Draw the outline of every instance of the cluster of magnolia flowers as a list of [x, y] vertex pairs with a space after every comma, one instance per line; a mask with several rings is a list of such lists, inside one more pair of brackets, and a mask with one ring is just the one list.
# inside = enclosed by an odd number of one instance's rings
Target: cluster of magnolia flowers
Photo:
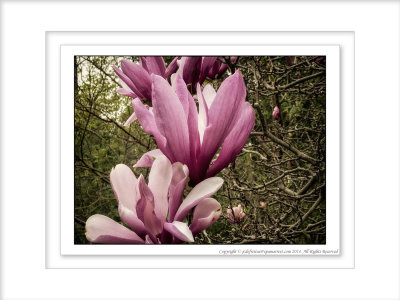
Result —
[[[118, 211], [121, 219], [129, 228], [103, 215], [93, 215], [86, 221], [86, 237], [92, 243], [133, 243], [148, 244], [193, 242], [195, 235], [206, 229], [218, 220], [221, 214], [221, 206], [218, 201], [210, 197], [220, 189], [224, 179], [214, 176], [231, 163], [244, 146], [254, 126], [255, 119], [253, 107], [246, 100], [246, 89], [242, 75], [237, 71], [226, 78], [216, 91], [210, 83], [202, 84], [222, 76], [229, 68], [216, 57], [197, 57], [177, 57], [166, 67], [162, 57], [141, 57], [139, 64], [123, 59], [120, 68], [113, 68], [121, 80], [121, 87], [117, 93], [133, 98], [132, 103], [134, 112], [125, 123], [126, 126], [137, 120], [145, 132], [154, 137], [158, 147], [144, 154], [133, 167], [151, 167], [147, 185], [142, 175], [137, 178], [128, 166], [119, 164], [111, 172], [110, 177], [111, 185], [118, 203]], [[241, 205], [227, 210], [228, 221], [232, 223], [240, 222], [245, 216]], [[188, 181], [191, 189], [184, 199], [184, 190]], [[232, 56], [229, 62], [234, 62], [238, 59]]]

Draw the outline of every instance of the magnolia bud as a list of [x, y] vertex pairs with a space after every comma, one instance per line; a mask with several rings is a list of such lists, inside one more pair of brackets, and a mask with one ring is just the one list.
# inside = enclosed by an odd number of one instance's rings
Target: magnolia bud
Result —
[[280, 111], [278, 107], [279, 106], [275, 106], [274, 110], [273, 111], [272, 115], [275, 120], [278, 120], [280, 117]]

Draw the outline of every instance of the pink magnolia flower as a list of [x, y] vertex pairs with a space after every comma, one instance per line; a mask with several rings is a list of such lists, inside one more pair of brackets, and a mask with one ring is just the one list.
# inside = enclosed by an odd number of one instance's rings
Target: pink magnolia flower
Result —
[[[160, 156], [154, 162], [149, 175], [149, 181], [148, 185], [141, 174], [138, 179], [127, 165], [118, 164], [111, 172], [110, 177], [111, 183], [115, 196], [118, 201], [118, 210], [121, 220], [130, 227], [130, 229], [106, 216], [97, 214], [89, 217], [86, 223], [86, 236], [89, 241], [95, 243], [136, 243], [141, 244], [148, 243], [153, 244], [166, 243], [193, 242], [195, 235], [212, 225], [219, 217], [221, 213], [221, 206], [216, 200], [209, 197], [219, 190], [223, 183], [222, 179], [218, 177], [209, 178], [201, 182], [193, 188], [182, 202], [182, 198], [188, 175], [188, 170], [186, 166], [180, 163], [171, 164], [166, 157]], [[183, 221], [187, 215], [194, 208], [192, 221], [190, 226]]]
[[[151, 87], [151, 80], [150, 75], [155, 74], [163, 77], [164, 78], [170, 78], [171, 75], [177, 71], [178, 67], [177, 61], [179, 57], [176, 57], [169, 65], [167, 69], [165, 69], [165, 62], [161, 56], [144, 57], [144, 56], [140, 58], [140, 62], [139, 64], [126, 60], [121, 60], [121, 70], [115, 66], [112, 67], [121, 80], [120, 81], [122, 88], [116, 90], [119, 94], [133, 98], [146, 99], [150, 101], [152, 96]], [[137, 119], [134, 112], [124, 124], [126, 127]]]
[[246, 215], [243, 210], [240, 204], [238, 206], [234, 207], [233, 206], [233, 211], [229, 208], [227, 209], [228, 221], [228, 222], [233, 223], [239, 223], [245, 216]]
[[275, 120], [278, 120], [280, 117], [280, 111], [278, 106], [275, 106], [273, 111], [272, 115]]
[[[213, 176], [223, 169], [234, 159], [244, 146], [254, 125], [255, 119], [254, 111], [251, 105], [245, 101], [246, 95], [246, 90], [243, 79], [239, 70], [222, 82], [217, 93], [211, 85], [206, 85], [203, 90], [197, 83], [198, 110], [195, 102], [188, 90], [185, 82], [178, 73], [172, 80], [173, 86], [160, 76], [152, 75], [152, 109], [147, 108], [139, 99], [134, 99], [133, 104], [136, 115], [145, 132], [153, 135], [160, 150], [172, 162], [180, 162], [187, 165], [190, 173], [191, 185], [199, 183], [203, 179]], [[134, 166], [141, 167], [149, 167], [152, 160], [149, 154], [145, 154], [146, 159], [140, 161]], [[214, 156], [221, 147], [221, 150], [217, 158], [213, 160]]]
[[161, 76], [165, 78], [166, 76], [165, 64], [163, 58], [159, 56], [154, 56], [152, 57], [140, 57], [140, 63], [138, 64], [131, 61], [125, 60], [121, 60], [121, 71], [118, 67], [114, 66], [112, 67], [121, 80], [122, 87], [117, 92], [121, 94], [133, 98], [147, 99], [151, 100], [151, 80], [150, 75], [155, 74]]

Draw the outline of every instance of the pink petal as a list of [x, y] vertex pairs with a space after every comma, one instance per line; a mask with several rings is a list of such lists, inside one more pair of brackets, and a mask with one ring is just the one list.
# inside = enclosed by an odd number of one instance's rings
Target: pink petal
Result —
[[215, 90], [212, 86], [211, 84], [207, 84], [204, 88], [203, 90], [203, 94], [206, 102], [207, 103], [207, 107], [210, 108], [214, 100], [216, 95], [216, 91]]
[[197, 93], [199, 109], [198, 118], [198, 129], [200, 141], [200, 145], [201, 144], [203, 140], [204, 132], [208, 124], [208, 107], [199, 83], [197, 85]]
[[186, 57], [186, 58], [182, 67], [182, 76], [184, 81], [188, 84], [192, 84], [192, 87], [197, 82], [200, 74], [200, 69], [202, 57], [200, 56], [189, 56], [191, 57]]
[[190, 192], [182, 203], [177, 212], [175, 216], [174, 220], [178, 221], [182, 221], [186, 217], [187, 213], [203, 199], [208, 197], [212, 195], [220, 189], [223, 183], [223, 179], [218, 177], [211, 177], [201, 182], [194, 187]]
[[[148, 73], [143, 67], [138, 64], [126, 60], [122, 60], [121, 63], [121, 67], [123, 72], [127, 75], [141, 95], [148, 99], [151, 99], [151, 81], [150, 77]], [[132, 89], [135, 94], [137, 94], [135, 90], [133, 89]]]
[[168, 66], [166, 70], [165, 77], [165, 78], [169, 78], [172, 74], [176, 72], [178, 68], [179, 67], [177, 62], [180, 57], [175, 57]]
[[162, 222], [155, 213], [155, 208], [154, 197], [152, 192], [145, 182], [144, 177], [140, 175], [138, 182], [139, 199], [137, 203], [137, 213], [138, 217], [142, 220], [148, 232], [156, 236], [162, 232]]
[[158, 149], [154, 149], [142, 155], [142, 156], [133, 167], [150, 167], [153, 165], [154, 159], [159, 158], [157, 157], [166, 156]]
[[166, 156], [159, 156], [154, 162], [151, 169], [149, 176], [149, 187], [154, 197], [154, 203], [155, 207], [154, 209], [155, 213], [159, 220], [163, 223], [166, 221], [168, 210], [168, 193], [173, 173], [172, 165]]
[[227, 222], [234, 223], [234, 217], [232, 211], [232, 209], [227, 209], [228, 220], [229, 221]]
[[189, 108], [188, 121], [187, 121], [189, 133], [190, 155], [190, 160], [188, 164], [189, 169], [192, 174], [193, 179], [195, 179], [198, 173], [197, 168], [198, 170], [197, 163], [197, 157], [200, 151], [200, 140], [198, 126], [198, 114], [196, 105], [192, 97], [189, 103]]
[[123, 80], [119, 80], [119, 82], [122, 87], [123, 88], [118, 89], [117, 92], [122, 95], [130, 97], [135, 98], [137, 97], [129, 87]]
[[177, 74], [175, 80], [175, 87], [176, 93], [182, 104], [186, 117], [189, 134], [190, 160], [186, 163], [193, 175], [197, 173], [196, 168], [197, 154], [200, 149], [200, 141], [197, 118], [198, 118], [197, 108], [193, 98], [187, 88], [185, 83], [182, 78], [180, 74]]
[[220, 68], [221, 63], [217, 60], [216, 60], [213, 65], [210, 69], [208, 73], [208, 77], [212, 79], [214, 79], [218, 74], [218, 72]]
[[128, 126], [132, 123], [137, 120], [137, 117], [135, 112], [133, 112], [133, 113], [127, 120], [124, 124], [124, 126]]
[[207, 76], [214, 63], [217, 59], [217, 57], [214, 57], [206, 56], [202, 58], [202, 59], [199, 82], [203, 82]]
[[145, 240], [145, 244], [154, 244], [154, 243], [150, 237], [148, 236], [150, 235], [146, 235]]
[[218, 157], [214, 162], [207, 172], [207, 177], [213, 176], [219, 172], [224, 168], [229, 165], [229, 163], [235, 159], [235, 158], [240, 152], [246, 143], [255, 123], [255, 114], [254, 110], [251, 105], [247, 102], [243, 102], [239, 109], [240, 111], [239, 118], [229, 134], [224, 141], [224, 142]]
[[[137, 120], [137, 117], [135, 112], [133, 112], [133, 113], [124, 124], [124, 126], [128, 126], [132, 123]], [[134, 109], [133, 103], [133, 99], [131, 102], [133, 109]], [[140, 99], [138, 97], [133, 98], [135, 99], [137, 98], [140, 102]]]
[[236, 220], [240, 220], [240, 216], [242, 212], [242, 210], [241, 205], [236, 206], [238, 207], [233, 207], [233, 213]]
[[86, 232], [85, 233], [86, 237], [90, 242], [94, 243], [117, 244], [143, 244], [144, 242], [136, 233], [132, 231], [108, 217], [100, 214], [96, 214], [88, 218], [85, 228]]
[[170, 151], [171, 157], [168, 156], [161, 147], [159, 147], [170, 160], [172, 162], [178, 161], [187, 164], [190, 160], [190, 154], [189, 135], [187, 122], [184, 110], [178, 97], [166, 80], [159, 76], [152, 75], [153, 85], [153, 95], [152, 99], [153, 103], [153, 109], [155, 122], [159, 131], [167, 140], [167, 146]]
[[[138, 89], [129, 77], [122, 71], [117, 67], [116, 66], [112, 66], [113, 69], [119, 77], [132, 92], [138, 96], [136, 97], [142, 98], [140, 99], [145, 98], [144, 96]], [[124, 90], [125, 89], [127, 88], [123, 86]]]
[[190, 226], [190, 229], [194, 235], [206, 229], [216, 222], [220, 216], [222, 212], [221, 210], [221, 206], [217, 200], [210, 198], [205, 198], [198, 203], [194, 210], [193, 216], [193, 220]]
[[187, 179], [189, 175], [189, 171], [186, 165], [182, 165], [184, 164], [177, 162], [172, 165], [173, 174], [169, 190], [170, 195], [169, 206], [169, 210], [168, 221], [171, 222], [174, 218], [177, 211], [182, 202], [183, 193], [185, 188]]
[[138, 99], [134, 99], [132, 102], [137, 118], [143, 129], [147, 134], [153, 135], [159, 148], [170, 160], [170, 161], [174, 161], [174, 157], [167, 146], [167, 141], [165, 137], [161, 134], [156, 124], [154, 116], [144, 104]]
[[149, 74], [155, 74], [161, 76], [165, 78], [165, 63], [162, 57], [160, 56], [150, 56], [146, 57], [141, 57], [141, 63], [143, 67], [147, 70]]
[[130, 89], [119, 88], [117, 91], [117, 93], [122, 94], [120, 95], [127, 96], [132, 98], [136, 98], [137, 97], [136, 94], [135, 94], [131, 91], [130, 90]]
[[136, 208], [138, 197], [136, 189], [137, 181], [135, 176], [129, 167], [123, 164], [120, 164], [113, 168], [110, 174], [110, 180], [113, 191], [116, 198], [118, 202], [118, 211], [121, 218], [126, 224], [136, 232], [141, 235], [145, 233], [144, 225], [142, 221], [138, 219], [136, 212]]
[[227, 70], [228, 69], [228, 65], [224, 63], [222, 63], [218, 72], [217, 77], [221, 77]]
[[182, 222], [175, 221], [171, 223], [165, 223], [164, 225], [164, 229], [170, 233], [175, 237], [185, 242], [194, 242], [193, 234], [192, 233], [189, 228], [187, 224]]
[[201, 174], [205, 173], [214, 155], [222, 144], [224, 140], [229, 133], [232, 126], [232, 122], [239, 113], [238, 110], [240, 107], [241, 103], [245, 101], [246, 93], [246, 88], [242, 76], [238, 70], [235, 74], [230, 76], [223, 81], [209, 109], [209, 122], [204, 134], [199, 161], [198, 164], [202, 166]]
[[174, 80], [173, 88], [178, 98], [181, 102], [181, 104], [185, 113], [186, 119], [186, 121], [188, 117], [189, 105], [189, 101], [194, 101], [186, 86], [186, 84], [182, 78], [180, 74], [177, 74]]

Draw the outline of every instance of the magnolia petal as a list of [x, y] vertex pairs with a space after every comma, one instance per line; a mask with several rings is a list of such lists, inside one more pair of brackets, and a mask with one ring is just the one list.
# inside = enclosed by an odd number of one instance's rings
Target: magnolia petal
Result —
[[[187, 164], [190, 162], [190, 154], [189, 135], [187, 121], [183, 107], [178, 97], [166, 80], [161, 77], [156, 75], [152, 75], [153, 87], [153, 95], [152, 99], [153, 103], [153, 110], [155, 122], [160, 133], [166, 138], [167, 146], [171, 153], [170, 157], [165, 153], [172, 163], [173, 162], [178, 161]], [[160, 149], [164, 152], [161, 146]]]
[[165, 156], [161, 151], [160, 149], [154, 149], [142, 155], [142, 156], [133, 167], [151, 167], [153, 164], [154, 160], [158, 158], [158, 157]]
[[196, 174], [196, 168], [197, 154], [200, 149], [200, 142], [198, 126], [198, 116], [197, 109], [196, 105], [192, 96], [188, 90], [186, 84], [179, 73], [174, 79], [174, 84], [176, 93], [182, 104], [186, 117], [189, 135], [190, 159], [188, 162], [184, 162], [187, 164], [193, 175]]
[[224, 63], [222, 63], [218, 72], [217, 77], [221, 77], [227, 70], [228, 69], [228, 65]]
[[214, 79], [218, 74], [220, 67], [221, 63], [217, 60], [216, 60], [213, 65], [210, 69], [207, 76], [212, 79]]
[[229, 165], [229, 163], [235, 159], [235, 158], [240, 152], [246, 143], [255, 123], [255, 114], [254, 110], [251, 105], [247, 102], [243, 102], [240, 108], [240, 116], [235, 125], [229, 134], [224, 141], [223, 145], [217, 159], [213, 163], [211, 167], [207, 171], [207, 177], [213, 176]]
[[199, 82], [203, 82], [207, 76], [214, 63], [217, 59], [217, 57], [206, 56], [202, 58], [202, 62], [201, 65]]
[[198, 129], [200, 141], [200, 145], [201, 144], [203, 140], [204, 132], [208, 124], [208, 107], [199, 83], [197, 85], [197, 93], [199, 109], [198, 118]]
[[168, 66], [165, 73], [165, 78], [168, 78], [179, 69], [177, 68], [179, 67], [177, 62], [180, 57], [175, 57]]
[[197, 82], [200, 74], [200, 69], [202, 57], [200, 56], [189, 56], [191, 57], [186, 57], [182, 66], [182, 76], [184, 81], [188, 84], [192, 84], [192, 87]]
[[142, 55], [139, 59], [139, 62], [142, 67], [149, 73], [149, 70], [147, 66], [146, 58], [143, 56]]
[[138, 186], [137, 184], [139, 195], [139, 199], [137, 203], [137, 212], [138, 218], [142, 220], [148, 232], [155, 236], [162, 232], [162, 223], [155, 213], [155, 203], [153, 193], [147, 185], [142, 175], [141, 174], [138, 180]]
[[147, 134], [153, 135], [160, 150], [172, 161], [174, 157], [167, 146], [167, 141], [165, 137], [161, 134], [157, 126], [153, 113], [138, 99], [134, 99], [132, 102], [137, 118], [143, 129]]
[[170, 196], [169, 205], [169, 210], [168, 221], [171, 222], [174, 218], [177, 211], [182, 201], [183, 194], [187, 179], [189, 175], [189, 171], [186, 165], [179, 162], [175, 162], [172, 166], [173, 175], [169, 189]]
[[[151, 80], [149, 75], [147, 71], [140, 65], [127, 60], [122, 60], [121, 63], [121, 67], [123, 72], [127, 75], [141, 95], [148, 99], [151, 99]], [[135, 90], [133, 88], [132, 90], [137, 94]]]
[[190, 229], [194, 235], [206, 229], [216, 222], [220, 216], [222, 212], [221, 210], [221, 206], [218, 201], [212, 198], [205, 198], [198, 203], [194, 210], [193, 216], [193, 220], [190, 226]]
[[222, 144], [226, 137], [229, 133], [229, 129], [233, 126], [232, 121], [241, 113], [237, 110], [240, 108], [241, 103], [245, 101], [246, 93], [246, 89], [243, 78], [238, 70], [235, 74], [230, 76], [223, 81], [209, 109], [209, 122], [204, 134], [203, 141], [201, 145], [201, 149], [200, 158], [198, 164], [203, 168], [200, 173], [205, 175], [207, 169], [214, 155]]
[[178, 98], [181, 102], [183, 109], [185, 113], [186, 119], [187, 121], [189, 110], [189, 101], [194, 101], [191, 95], [187, 89], [186, 84], [179, 73], [178, 73], [174, 79], [174, 83], [173, 88]]
[[86, 237], [90, 242], [94, 243], [117, 244], [143, 244], [144, 242], [136, 233], [132, 231], [108, 217], [100, 214], [96, 214], [88, 218], [86, 222], [85, 229], [85, 233]]
[[203, 95], [205, 99], [206, 104], [207, 102], [207, 107], [210, 108], [214, 100], [216, 95], [216, 91], [215, 90], [211, 84], [207, 84], [204, 88], [203, 91]]
[[154, 204], [155, 206], [154, 211], [161, 223], [164, 223], [166, 219], [168, 211], [168, 193], [173, 173], [172, 166], [168, 158], [164, 156], [159, 156], [154, 162], [150, 171], [149, 178], [149, 184], [148, 186], [152, 192], [154, 197]]
[[133, 113], [127, 120], [124, 124], [124, 126], [128, 126], [132, 123], [137, 120], [137, 117], [135, 112], [133, 112]]
[[234, 223], [235, 221], [235, 219], [232, 212], [232, 209], [227, 209], [227, 213], [228, 217], [227, 221], [231, 223]]
[[123, 222], [124, 222], [138, 234], [143, 235], [145, 231], [144, 225], [142, 221], [138, 219], [136, 212], [136, 206], [138, 198], [137, 192], [136, 190], [137, 180], [131, 169], [127, 166], [123, 164], [119, 164], [113, 168], [110, 174], [110, 182], [116, 198], [118, 202], [118, 211], [121, 218]]
[[182, 222], [176, 221], [175, 221], [171, 223], [164, 223], [164, 229], [173, 235], [174, 237], [179, 239], [185, 242], [194, 242], [193, 234], [192, 233], [189, 228], [187, 224]]
[[146, 234], [145, 239], [145, 244], [154, 244], [154, 243], [148, 234], [147, 236]]
[[186, 217], [187, 213], [203, 199], [208, 197], [212, 195], [220, 189], [223, 183], [223, 179], [218, 177], [211, 177], [201, 182], [194, 187], [187, 196], [180, 206], [175, 216], [174, 220], [178, 221], [182, 221]]
[[132, 92], [132, 91], [129, 87], [124, 81], [120, 79], [119, 82], [120, 86], [121, 84], [122, 89], [127, 90], [127, 91]]
[[200, 140], [198, 126], [198, 114], [196, 105], [193, 99], [189, 103], [188, 127], [189, 133], [190, 157], [190, 161], [188, 165], [189, 169], [192, 174], [193, 179], [197, 178], [198, 171], [197, 162], [197, 158], [200, 151]]
[[235, 220], [239, 220], [241, 215], [242, 211], [241, 205], [237, 205], [239, 206], [233, 207], [233, 212], [235, 219]]
[[117, 91], [117, 93], [122, 94], [120, 95], [127, 96], [132, 98], [136, 98], [137, 96], [137, 95], [133, 93], [130, 89], [120, 88]]
[[[137, 97], [141, 98], [141, 99], [145, 98], [144, 96], [137, 88], [130, 78], [122, 71], [117, 67], [116, 66], [112, 66], [112, 67], [115, 72], [119, 77], [133, 93], [137, 95]], [[124, 89], [126, 89], [126, 87], [123, 86]]]
[[123, 80], [119, 80], [119, 82], [122, 88], [118, 89], [117, 91], [119, 94], [133, 98], [135, 98], [137, 97], [129, 87]]
[[188, 57], [182, 57], [177, 60], [178, 70], [177, 69], [176, 74], [180, 74], [182, 77], [183, 71], [183, 67], [187, 58]]
[[165, 78], [165, 63], [163, 57], [159, 56], [149, 56], [147, 57], [141, 57], [140, 60], [142, 65], [145, 70], [147, 70], [149, 74], [155, 74], [161, 76]]

